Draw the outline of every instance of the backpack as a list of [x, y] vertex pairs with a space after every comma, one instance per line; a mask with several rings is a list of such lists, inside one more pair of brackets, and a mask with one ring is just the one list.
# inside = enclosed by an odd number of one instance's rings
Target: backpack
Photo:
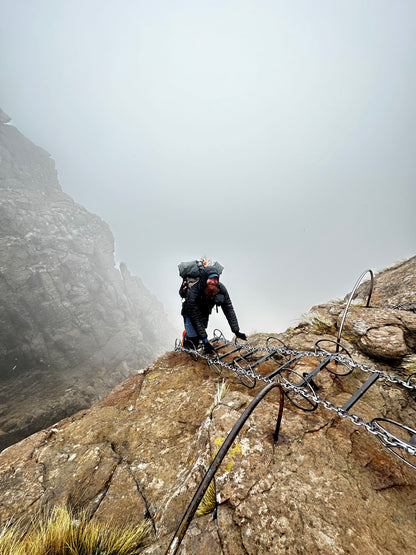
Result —
[[182, 276], [182, 283], [178, 294], [184, 299], [186, 299], [190, 288], [199, 282], [201, 271], [207, 266], [213, 266], [217, 271], [220, 276], [224, 268], [220, 263], [216, 262], [212, 263], [204, 257], [199, 260], [193, 260], [189, 262], [181, 262], [178, 266], [180, 278]]

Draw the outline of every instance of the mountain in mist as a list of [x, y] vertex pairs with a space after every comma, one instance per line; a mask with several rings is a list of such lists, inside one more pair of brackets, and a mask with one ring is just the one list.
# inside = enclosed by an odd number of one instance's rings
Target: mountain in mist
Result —
[[[368, 281], [359, 287], [344, 321], [347, 299], [313, 307], [297, 326], [289, 329], [269, 345], [306, 353], [302, 358], [294, 359], [285, 378], [295, 384], [318, 366], [317, 341], [326, 340], [320, 346], [333, 351], [343, 321], [342, 354], [356, 363], [351, 372], [341, 362], [328, 365], [313, 377], [313, 387], [321, 400], [315, 411], [303, 412], [286, 397], [278, 441], [273, 441], [280, 398], [277, 387], [259, 403], [239, 433], [215, 475], [211, 496], [198, 515], [193, 516], [178, 553], [219, 555], [298, 554], [328, 555], [343, 554], [395, 555], [413, 553], [416, 542], [416, 470], [397, 457], [362, 424], [386, 418], [415, 430], [416, 417], [415, 389], [406, 388], [416, 370], [416, 257], [377, 274], [370, 306], [366, 306], [370, 285]], [[128, 378], [98, 403], [4, 450], [0, 455], [0, 526], [64, 505], [73, 511], [86, 510], [92, 523], [122, 526], [150, 521], [148, 546], [139, 552], [149, 555], [165, 553], [187, 508], [204, 475], [231, 428], [266, 384], [259, 379], [252, 389], [246, 388], [229, 365], [219, 376], [214, 367], [183, 352], [167, 352], [140, 373]], [[378, 378], [347, 413], [333, 408], [343, 407], [368, 379]], [[270, 370], [288, 362], [288, 356], [275, 356], [264, 363]], [[257, 334], [248, 338], [252, 347], [265, 346], [267, 335]], [[390, 429], [405, 440], [407, 430], [396, 425]], [[395, 449], [415, 466], [416, 457]], [[293, 400], [305, 407], [305, 398], [292, 396]], [[263, 376], [262, 366], [254, 369]], [[388, 429], [387, 420], [379, 421]]]
[[139, 278], [131, 275], [125, 264], [115, 267], [114, 254], [114, 239], [109, 227], [104, 221], [73, 201], [60, 187], [54, 162], [47, 152], [35, 145], [10, 124], [10, 118], [0, 110], [0, 402], [0, 449], [88, 405], [109, 392], [112, 387], [147, 364], [172, 344], [174, 334], [161, 304], [144, 286]]

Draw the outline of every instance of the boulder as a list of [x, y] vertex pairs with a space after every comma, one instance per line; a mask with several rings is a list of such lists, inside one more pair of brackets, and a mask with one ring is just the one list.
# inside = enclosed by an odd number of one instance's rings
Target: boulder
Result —
[[[360, 349], [372, 357], [390, 360], [398, 360], [410, 353], [415, 344], [416, 314], [409, 312], [383, 308], [375, 308], [369, 307], [350, 307], [344, 323], [343, 336], [352, 341], [357, 341]], [[337, 323], [340, 326], [341, 314]]]

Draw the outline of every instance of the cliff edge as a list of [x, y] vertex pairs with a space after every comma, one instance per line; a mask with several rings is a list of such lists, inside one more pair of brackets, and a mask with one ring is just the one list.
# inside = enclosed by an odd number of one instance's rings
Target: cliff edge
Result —
[[31, 142], [12, 126], [7, 115], [0, 111], [0, 449], [56, 421], [90, 405], [105, 395], [117, 384], [164, 352], [173, 339], [173, 328], [168, 322], [161, 303], [146, 289], [139, 278], [131, 275], [125, 264], [116, 269], [114, 258], [114, 239], [109, 227], [103, 220], [73, 201], [60, 187], [54, 162], [46, 151]]

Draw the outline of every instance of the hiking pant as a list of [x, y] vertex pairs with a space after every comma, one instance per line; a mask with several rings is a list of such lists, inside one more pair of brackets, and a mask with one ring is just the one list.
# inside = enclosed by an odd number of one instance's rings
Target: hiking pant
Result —
[[[187, 337], [191, 339], [198, 338], [198, 335], [193, 326], [191, 320], [189, 316], [184, 316], [184, 323], [186, 334]], [[208, 324], [209, 317], [207, 316], [208, 317], [202, 319], [202, 323], [203, 323], [205, 329], [207, 328]]]

